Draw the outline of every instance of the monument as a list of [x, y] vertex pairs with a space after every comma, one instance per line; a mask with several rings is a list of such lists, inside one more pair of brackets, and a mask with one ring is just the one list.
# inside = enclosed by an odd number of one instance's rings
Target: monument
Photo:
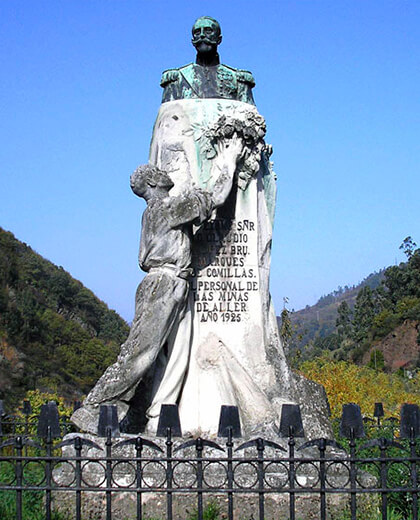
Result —
[[149, 166], [140, 167], [131, 178], [132, 190], [149, 204], [143, 215], [139, 264], [147, 273], [136, 293], [136, 312], [130, 333], [115, 364], [109, 367], [71, 419], [83, 430], [96, 434], [100, 404], [116, 404], [119, 418], [126, 431], [155, 433], [162, 404], [178, 404], [182, 430], [193, 435], [216, 435], [221, 405], [238, 406], [244, 435], [275, 434], [278, 428], [282, 405], [293, 403], [301, 405], [306, 437], [327, 437], [331, 435], [324, 390], [292, 372], [288, 366], [278, 332], [276, 318], [269, 291], [271, 243], [275, 204], [276, 180], [270, 160], [271, 147], [265, 143], [266, 123], [255, 106], [252, 91], [255, 83], [251, 72], [220, 64], [218, 47], [222, 40], [220, 25], [211, 17], [201, 17], [192, 28], [192, 42], [197, 52], [196, 63], [165, 71], [162, 76], [163, 98], [154, 127], [150, 148]]

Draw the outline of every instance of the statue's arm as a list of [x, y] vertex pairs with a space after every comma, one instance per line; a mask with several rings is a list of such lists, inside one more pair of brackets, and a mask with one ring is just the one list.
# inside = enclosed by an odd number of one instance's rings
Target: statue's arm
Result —
[[217, 155], [214, 161], [213, 169], [213, 173], [217, 178], [212, 190], [212, 194], [214, 206], [218, 207], [223, 205], [228, 197], [232, 188], [233, 180], [237, 165], [240, 160], [243, 156], [245, 148], [242, 138], [235, 132], [232, 137], [223, 139], [217, 142]]
[[167, 69], [169, 70], [165, 70], [162, 74], [160, 85], [163, 89], [164, 88], [171, 83], [175, 82], [179, 79], [180, 73], [178, 69]]
[[160, 210], [164, 215], [170, 227], [175, 228], [189, 223], [200, 224], [209, 218], [214, 208], [213, 196], [208, 192], [199, 188], [194, 188], [189, 191], [179, 196], [167, 197]]

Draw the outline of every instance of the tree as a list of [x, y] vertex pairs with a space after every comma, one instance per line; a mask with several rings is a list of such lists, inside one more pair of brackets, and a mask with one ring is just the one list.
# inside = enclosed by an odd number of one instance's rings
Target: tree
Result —
[[384, 356], [383, 352], [381, 350], [375, 349], [371, 352], [370, 360], [368, 364], [368, 367], [374, 369], [374, 370], [383, 371], [385, 367]]
[[399, 248], [399, 249], [403, 251], [406, 256], [408, 260], [412, 257], [417, 246], [417, 245], [413, 240], [411, 236], [407, 236], [403, 241]]
[[364, 286], [359, 292], [356, 299], [356, 303], [354, 308], [353, 331], [353, 339], [359, 343], [367, 338], [369, 330], [371, 327], [375, 313], [375, 303], [373, 293], [369, 286]]
[[352, 327], [351, 316], [352, 312], [349, 306], [345, 300], [339, 305], [338, 309], [338, 316], [336, 320], [336, 325], [338, 337], [342, 341], [351, 337], [352, 331]]
[[288, 298], [284, 296], [283, 301], [284, 306], [281, 315], [281, 319], [280, 336], [286, 349], [293, 335], [293, 328], [292, 323], [290, 317], [290, 313], [286, 306], [288, 302]]

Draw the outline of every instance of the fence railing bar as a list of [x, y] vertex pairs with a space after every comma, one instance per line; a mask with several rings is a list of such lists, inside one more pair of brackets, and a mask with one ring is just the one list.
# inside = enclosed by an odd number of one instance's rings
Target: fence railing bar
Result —
[[168, 427], [167, 430], [166, 446], [167, 450], [166, 451], [167, 461], [166, 474], [167, 492], [166, 496], [167, 502], [167, 520], [172, 520], [173, 510], [172, 482], [173, 475], [172, 464], [172, 450], [173, 446], [172, 437], [172, 432], [170, 427]]
[[16, 462], [15, 472], [16, 484], [16, 516], [17, 520], [22, 520], [22, 499], [23, 481], [22, 458], [23, 460], [22, 454], [23, 446], [22, 439], [19, 435], [15, 440], [16, 452], [19, 458]]
[[76, 520], [81, 520], [81, 501], [82, 467], [82, 441], [80, 437], [76, 437], [74, 440], [74, 444], [76, 455], [76, 464], [75, 462], [76, 473], [75, 478], [76, 476]]
[[259, 496], [259, 520], [265, 520], [265, 505], [264, 482], [264, 440], [261, 438], [257, 438], [256, 442], [258, 454], [258, 476], [259, 492], [258, 490]]
[[52, 443], [51, 428], [49, 425], [47, 429], [46, 450], [47, 455], [45, 467], [46, 487], [46, 499], [45, 503], [46, 515], [46, 520], [51, 520], [51, 491], [52, 479], [51, 454]]
[[198, 488], [197, 496], [197, 507], [198, 519], [201, 520], [203, 517], [203, 494], [202, 490], [203, 484], [203, 467], [202, 456], [204, 447], [202, 439], [198, 438], [196, 441], [197, 470], [197, 490]]
[[289, 486], [290, 490], [289, 495], [289, 510], [290, 520], [295, 520], [295, 493], [294, 489], [295, 485], [295, 440], [293, 434], [293, 427], [290, 427], [289, 436], [289, 443], [288, 441], [289, 449]]
[[350, 433], [350, 441], [349, 445], [350, 451], [350, 486], [351, 490], [350, 501], [350, 506], [351, 520], [356, 520], [357, 510], [357, 496], [356, 491], [357, 485], [356, 476], [357, 474], [355, 458], [356, 452], [356, 446], [354, 428], [351, 428]]
[[136, 497], [136, 516], [137, 520], [142, 520], [143, 516], [142, 507], [142, 490], [141, 492], [142, 484], [142, 479], [143, 475], [142, 470], [142, 462], [141, 460], [143, 444], [141, 437], [137, 437], [135, 442], [136, 456], [136, 486], [137, 490]]
[[[414, 434], [414, 430], [412, 427], [410, 430], [410, 439], [409, 443], [410, 447], [410, 457], [411, 465], [410, 463], [411, 482], [413, 487], [418, 487], [418, 479], [417, 462], [418, 460], [416, 452], [416, 440]], [[418, 520], [419, 505], [418, 502], [418, 492], [416, 491], [412, 493], [412, 512], [413, 520]]]
[[233, 430], [230, 425], [227, 430], [228, 430], [228, 439], [226, 443], [228, 459], [227, 457], [227, 472], [228, 488], [230, 488], [228, 492], [228, 520], [233, 520], [233, 468]]
[[108, 490], [106, 492], [106, 520], [112, 520], [112, 491], [109, 489], [112, 489], [112, 451], [111, 428], [107, 427], [106, 431], [107, 435], [105, 444], [106, 448], [106, 467], [105, 471], [106, 475], [106, 481]]

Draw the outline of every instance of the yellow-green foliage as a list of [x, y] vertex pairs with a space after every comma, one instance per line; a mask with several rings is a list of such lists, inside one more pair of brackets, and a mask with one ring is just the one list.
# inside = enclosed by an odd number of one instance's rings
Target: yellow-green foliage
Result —
[[[32, 390], [27, 392], [24, 399], [29, 401], [31, 405], [32, 411], [31, 415], [29, 416], [29, 420], [35, 420], [39, 415], [41, 410], [41, 406], [51, 401], [55, 401], [57, 405], [58, 410], [60, 417], [70, 417], [72, 413], [73, 409], [71, 405], [66, 404], [64, 398], [60, 396], [56, 393], [48, 392], [42, 392], [38, 390]], [[22, 400], [20, 408], [17, 413], [17, 415], [23, 418], [24, 416], [22, 410], [23, 406], [23, 402]]]
[[306, 377], [323, 385], [327, 393], [333, 417], [341, 417], [342, 405], [353, 402], [360, 405], [362, 413], [368, 415], [372, 415], [375, 402], [383, 402], [385, 415], [398, 415], [401, 404], [406, 403], [420, 404], [420, 378], [418, 373], [413, 379], [407, 380], [395, 374], [388, 374], [376, 371], [365, 366], [361, 367], [346, 361], [332, 361], [323, 357], [304, 362], [300, 367], [300, 372]]

